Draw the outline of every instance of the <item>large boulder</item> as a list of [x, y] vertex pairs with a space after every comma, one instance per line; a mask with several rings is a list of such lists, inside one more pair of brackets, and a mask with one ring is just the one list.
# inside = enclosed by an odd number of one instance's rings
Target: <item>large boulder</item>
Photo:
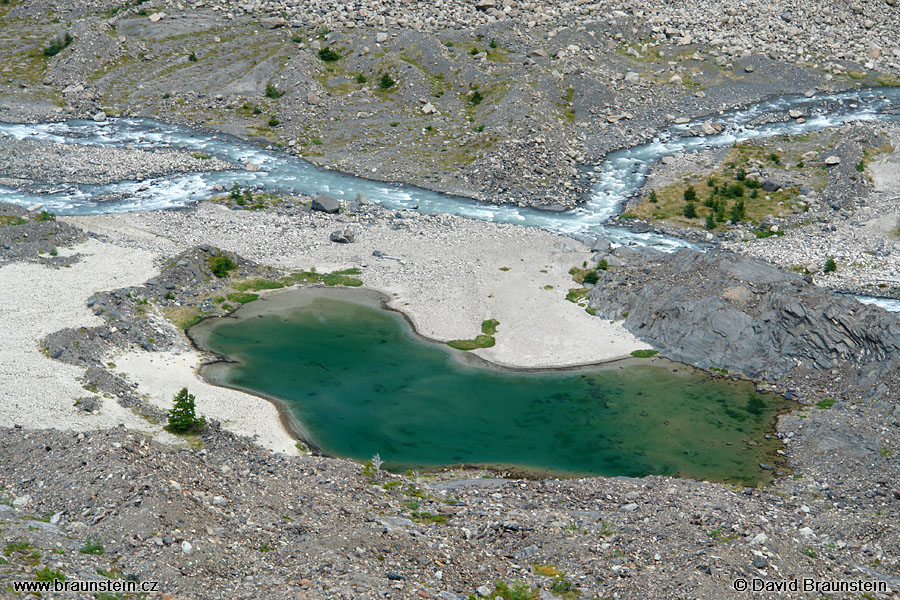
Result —
[[336, 199], [325, 194], [321, 194], [312, 199], [311, 208], [314, 210], [334, 214], [340, 212], [340, 202]]
[[330, 234], [330, 241], [343, 244], [349, 243], [353, 243], [355, 240], [355, 234], [352, 229], [348, 228], [336, 230]]

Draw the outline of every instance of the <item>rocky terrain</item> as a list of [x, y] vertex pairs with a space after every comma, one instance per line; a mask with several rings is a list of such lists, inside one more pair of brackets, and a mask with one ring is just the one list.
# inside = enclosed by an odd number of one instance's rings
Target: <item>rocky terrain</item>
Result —
[[318, 163], [378, 179], [406, 181], [491, 201], [573, 206], [591, 179], [577, 177], [584, 165], [596, 164], [608, 150], [652, 139], [659, 129], [679, 117], [709, 114], [779, 94], [897, 83], [896, 9], [884, 1], [848, 6], [751, 5], [740, 9], [718, 2], [697, 10], [630, 2], [445, 2], [422, 7], [393, 2], [361, 5], [315, 2], [190, 3], [173, 6], [154, 1], [131, 5], [113, 2], [62, 4], [32, 0], [11, 0], [4, 7], [0, 72], [0, 116], [7, 121], [98, 115], [144, 115], [214, 128], [276, 144]]
[[[592, 258], [584, 245], [540, 231], [332, 200], [258, 194], [245, 207], [224, 197], [188, 210], [72, 218], [0, 203], [0, 267], [42, 269], [32, 286], [3, 306], [46, 302], [50, 289], [69, 292], [47, 282], [76, 269], [90, 248], [92, 269], [100, 269], [114, 251], [142, 263], [126, 284], [104, 272], [106, 288], [71, 286], [91, 320], [45, 328], [6, 321], [6, 338], [25, 328], [36, 335], [0, 371], [4, 381], [32, 381], [40, 360], [63, 366], [48, 379], [65, 377], [64, 410], [26, 395], [41, 423], [23, 418], [19, 399], [2, 390], [0, 453], [0, 589], [13, 596], [13, 581], [113, 579], [160, 582], [160, 598], [735, 598], [735, 579], [864, 581], [884, 586], [865, 593], [818, 593], [809, 597], [879, 598], [900, 596], [900, 462], [900, 326], [895, 316], [824, 289], [898, 296], [897, 202], [900, 137], [895, 126], [858, 123], [803, 137], [668, 158], [654, 168], [647, 191], [706, 179], [744, 151], [749, 175], [770, 197], [754, 218], [705, 229], [670, 216], [619, 219], [638, 231], [658, 229], [721, 247], [666, 255], [596, 242], [597, 283], [582, 291], [589, 313], [564, 301], [568, 269]], [[647, 3], [643, 1], [441, 0], [437, 2], [300, 0], [196, 1], [0, 0], [0, 120], [12, 122], [145, 116], [240, 136], [332, 168], [378, 180], [402, 181], [495, 203], [517, 203], [557, 210], [576, 205], [600, 175], [593, 169], [609, 151], [653, 140], [667, 127], [698, 119], [696, 136], [718, 133], [717, 114], [774, 96], [900, 85], [900, 8], [894, 2]], [[180, 330], [204, 316], [225, 314], [261, 290], [246, 282], [322, 283], [313, 263], [395, 290], [394, 303], [432, 316], [415, 323], [426, 335], [445, 340], [464, 324], [498, 316], [523, 361], [588, 362], [650, 344], [665, 356], [726, 377], [745, 376], [798, 402], [771, 433], [783, 441], [773, 486], [757, 489], [665, 477], [530, 481], [481, 470], [395, 475], [293, 448], [276, 454], [242, 422], [212, 422], [203, 434], [181, 438], [159, 432], [164, 413], [145, 383], [157, 363], [127, 372], [133, 357], [195, 355]], [[230, 168], [226, 162], [198, 153], [0, 139], [0, 189], [32, 191]], [[776, 110], [750, 124], [810, 117]], [[499, 363], [510, 358], [499, 347], [481, 354]]]
[[[266, 453], [212, 426], [197, 449], [172, 449], [121, 429], [86, 434], [0, 429], [4, 452], [0, 460], [0, 528], [5, 548], [0, 580], [5, 588], [15, 580], [32, 580], [43, 568], [74, 581], [109, 578], [160, 582], [160, 591], [173, 598], [510, 598], [500, 581], [512, 588], [527, 586], [535, 598], [733, 597], [733, 581], [739, 578], [852, 580], [883, 581], [886, 589], [897, 590], [896, 565], [898, 492], [889, 476], [860, 490], [830, 489], [823, 479], [804, 478], [785, 482], [776, 490], [737, 489], [708, 483], [661, 478], [524, 481], [469, 477], [478, 473], [446, 473], [439, 477], [377, 473], [349, 462], [311, 457], [290, 458]], [[756, 597], [785, 597], [774, 592]]]
[[0, 137], [0, 177], [5, 178], [4, 185], [22, 188], [43, 184], [42, 189], [49, 190], [66, 183], [104, 184], [129, 179], [139, 181], [168, 174], [203, 170], [208, 172], [230, 167], [226, 162], [202, 154], [192, 155], [182, 151], [151, 152], [134, 148], [128, 149], [30, 141]]
[[[670, 255], [647, 250], [627, 252], [628, 263], [612, 270], [597, 270], [599, 280], [588, 294], [588, 304], [599, 317], [623, 321], [624, 326], [674, 360], [727, 371], [735, 371], [753, 379], [768, 381], [795, 398], [829, 394], [869, 400], [896, 397], [900, 384], [896, 379], [900, 354], [900, 324], [894, 314], [824, 290], [801, 276], [740, 255], [716, 251], [701, 253], [686, 249]], [[622, 250], [612, 253], [621, 258]]]
[[[774, 580], [797, 577], [882, 582], [885, 587], [876, 597], [890, 597], [900, 587], [897, 576], [900, 416], [896, 403], [897, 321], [888, 313], [836, 297], [796, 275], [748, 258], [717, 252], [663, 254], [594, 244], [612, 266], [589, 294], [596, 320], [618, 318], [669, 357], [752, 376], [802, 402], [777, 425], [787, 469], [779, 467], [773, 487], [755, 489], [663, 477], [533, 481], [483, 478], [497, 473], [470, 472], [390, 475], [347, 461], [272, 453], [216, 424], [174, 448], [124, 428], [83, 433], [15, 427], [0, 429], [0, 520], [2, 585], [64, 576], [70, 580], [108, 578], [161, 582], [161, 591], [174, 598], [261, 597], [509, 598], [508, 588], [542, 598], [727, 597], [739, 578]], [[214, 275], [214, 258], [229, 257], [239, 278], [280, 278], [284, 273], [203, 244], [170, 258], [146, 285], [95, 293], [87, 303], [104, 324], [54, 332], [43, 341], [47, 355], [85, 369], [86, 395], [76, 408], [91, 413], [114, 401], [157, 421], [165, 415], [105, 362], [112, 349], [135, 347], [156, 351], [184, 344], [170, 322], [193, 316], [167, 312], [170, 307], [220, 314], [224, 309], [214, 296], [229, 293], [233, 279]], [[276, 204], [274, 208], [148, 213], [158, 231], [178, 231], [173, 220], [206, 219], [220, 235], [224, 225], [212, 215], [269, 219], [306, 215], [308, 229], [319, 219], [330, 219], [320, 233], [324, 245], [353, 248], [325, 240], [336, 219], [302, 205]], [[168, 247], [174, 242], [139, 234], [135, 215], [100, 226], [105, 216], [77, 220], [124, 242]], [[433, 217], [403, 217], [376, 207], [355, 207], [370, 225], [384, 218], [417, 229]], [[234, 220], [227, 226], [247, 237], [252, 221]]]

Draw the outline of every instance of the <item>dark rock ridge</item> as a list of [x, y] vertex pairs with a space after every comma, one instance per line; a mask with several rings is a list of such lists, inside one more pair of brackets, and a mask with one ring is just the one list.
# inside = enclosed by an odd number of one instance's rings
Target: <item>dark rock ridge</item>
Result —
[[749, 377], [791, 387], [806, 379], [817, 379], [826, 376], [845, 390], [873, 397], [883, 395], [890, 386], [896, 386], [900, 365], [900, 321], [889, 312], [828, 291], [809, 283], [804, 277], [740, 255], [717, 251], [702, 253], [685, 249], [671, 255], [647, 250], [635, 254], [628, 264], [612, 271], [599, 271], [600, 280], [588, 295], [589, 303], [600, 317], [624, 320], [624, 327], [672, 359], [703, 367], [738, 371]]
[[[231, 281], [237, 278], [251, 278], [271, 276], [280, 272], [258, 265], [235, 254], [206, 245], [191, 247], [165, 262], [159, 275], [147, 281], [145, 285], [96, 293], [88, 299], [87, 306], [105, 322], [97, 327], [66, 328], [50, 334], [42, 340], [42, 349], [48, 357], [86, 368], [82, 381], [86, 389], [95, 393], [104, 392], [112, 396], [123, 406], [139, 408], [143, 414], [158, 417], [162, 414], [152, 406], [146, 405], [130, 384], [106, 368], [105, 359], [112, 348], [133, 349], [137, 347], [147, 351], [161, 351], [173, 349], [182, 343], [171, 323], [166, 318], [220, 316], [228, 311], [213, 302], [212, 297], [226, 294]], [[211, 269], [211, 259], [221, 256], [227, 257], [235, 267], [224, 277], [217, 277]], [[157, 305], [163, 314], [150, 309]]]
[[69, 247], [85, 239], [84, 233], [78, 229], [56, 219], [51, 214], [38, 210], [28, 210], [12, 204], [0, 203], [0, 264], [21, 260], [41, 263], [56, 267], [60, 267], [75, 263], [79, 259], [77, 255], [57, 256], [57, 248]]

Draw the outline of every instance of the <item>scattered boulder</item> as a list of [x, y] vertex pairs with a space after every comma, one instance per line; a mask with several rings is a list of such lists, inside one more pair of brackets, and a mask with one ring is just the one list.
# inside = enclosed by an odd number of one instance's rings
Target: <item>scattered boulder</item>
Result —
[[352, 229], [348, 228], [344, 228], [331, 232], [330, 237], [330, 241], [343, 244], [352, 243], [355, 241], [355, 234]]
[[320, 194], [313, 199], [311, 205], [312, 210], [324, 212], [331, 214], [339, 213], [340, 207], [340, 202], [336, 199], [325, 194]]
[[837, 156], [833, 155], [825, 158], [823, 163], [827, 166], [835, 166], [841, 164], [841, 158]]

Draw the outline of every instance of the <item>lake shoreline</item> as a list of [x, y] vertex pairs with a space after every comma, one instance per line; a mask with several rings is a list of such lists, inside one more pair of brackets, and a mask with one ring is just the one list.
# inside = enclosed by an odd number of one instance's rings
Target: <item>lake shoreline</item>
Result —
[[[205, 354], [217, 357], [200, 365], [197, 370], [198, 377], [213, 385], [246, 393], [270, 402], [276, 409], [284, 429], [303, 443], [315, 455], [362, 462], [363, 458], [347, 456], [327, 450], [315, 440], [310, 429], [292, 409], [292, 401], [229, 381], [231, 366], [241, 364], [240, 360], [222, 354], [210, 348], [209, 337], [224, 320], [246, 320], [274, 316], [285, 317], [288, 311], [300, 310], [321, 298], [356, 304], [388, 313], [396, 317], [405, 335], [442, 351], [455, 363], [466, 369], [481, 369], [502, 373], [534, 374], [591, 373], [615, 367], [669, 366], [676, 372], [683, 369], [710, 382], [716, 379], [728, 379], [738, 385], [753, 386], [751, 381], [735, 377], [724, 378], [707, 371], [659, 357], [640, 359], [629, 357], [586, 365], [537, 369], [508, 368], [468, 353], [451, 349], [441, 341], [428, 338], [416, 330], [413, 321], [402, 311], [389, 308], [390, 297], [380, 290], [353, 288], [333, 288], [316, 286], [275, 290], [267, 293], [258, 300], [243, 306], [223, 317], [213, 317], [205, 319], [184, 333], [195, 349]], [[596, 472], [522, 464], [465, 461], [458, 463], [444, 463], [417, 467], [424, 472], [436, 472], [460, 469], [479, 469], [532, 479], [555, 478], [578, 478], [598, 476]], [[772, 440], [781, 415], [792, 411], [795, 407], [785, 401], [760, 435]], [[786, 463], [775, 447], [760, 456], [760, 464], [769, 464], [782, 471]], [[690, 473], [674, 474], [680, 478], [693, 478]], [[739, 480], [726, 477], [725, 482]]]

